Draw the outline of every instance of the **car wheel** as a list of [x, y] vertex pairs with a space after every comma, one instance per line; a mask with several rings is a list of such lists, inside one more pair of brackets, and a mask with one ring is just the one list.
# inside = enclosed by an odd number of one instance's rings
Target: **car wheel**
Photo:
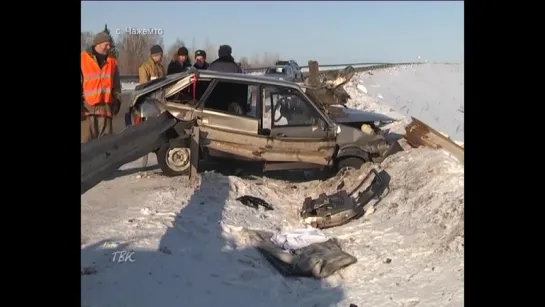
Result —
[[355, 157], [345, 157], [347, 158], [342, 158], [337, 162], [337, 166], [336, 171], [337, 169], [337, 174], [342, 174], [348, 171], [351, 171], [360, 169], [361, 167], [365, 162], [363, 159]]
[[163, 173], [167, 176], [171, 177], [185, 175], [189, 175], [190, 168], [191, 154], [190, 149], [186, 147], [174, 146], [169, 143], [164, 143], [159, 149], [156, 154], [158, 163]]

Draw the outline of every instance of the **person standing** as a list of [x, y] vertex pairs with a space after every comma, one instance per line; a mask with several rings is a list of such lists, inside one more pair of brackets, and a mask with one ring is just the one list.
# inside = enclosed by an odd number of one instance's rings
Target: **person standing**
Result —
[[210, 63], [206, 62], [206, 52], [203, 50], [197, 50], [195, 53], [195, 58], [194, 56], [195, 62], [196, 63], [192, 66], [198, 69], [204, 70], [208, 69]]
[[141, 64], [139, 68], [139, 83], [142, 84], [158, 78], [162, 77], [166, 75], [165, 69], [162, 63], [163, 56], [163, 52], [162, 48], [158, 45], [153, 45], [150, 50], [150, 58]]
[[177, 52], [177, 53], [176, 57], [172, 60], [168, 66], [167, 71], [168, 75], [182, 72], [186, 70], [192, 66], [188, 55], [189, 53], [187, 48], [185, 47], [180, 47]]
[[237, 65], [232, 56], [232, 48], [228, 45], [220, 45], [218, 52], [218, 58], [209, 65], [208, 70], [232, 73], [243, 73], [241, 68]]
[[89, 50], [81, 52], [81, 87], [82, 91], [81, 112], [81, 143], [85, 143], [96, 138], [113, 133], [112, 121], [112, 117], [119, 112], [121, 104], [121, 85], [118, 68], [117, 61], [110, 53], [112, 39], [110, 35], [104, 32], [100, 32], [93, 38], [93, 45]]
[[[163, 55], [163, 49], [158, 45], [153, 45], [150, 49], [150, 58], [141, 64], [139, 68], [139, 83], [143, 84], [155, 79], [166, 76], [166, 72], [164, 67], [162, 63]], [[140, 113], [133, 109], [132, 108], [129, 112], [133, 114], [132, 117], [133, 124], [137, 124], [146, 120], [142, 117]], [[148, 156], [147, 154], [141, 159], [142, 167], [146, 167], [148, 163]]]

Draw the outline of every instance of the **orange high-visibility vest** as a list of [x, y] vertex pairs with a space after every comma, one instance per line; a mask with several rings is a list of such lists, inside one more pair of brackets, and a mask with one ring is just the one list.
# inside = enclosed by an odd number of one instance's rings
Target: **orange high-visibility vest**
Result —
[[117, 64], [117, 62], [113, 57], [108, 56], [106, 61], [101, 70], [97, 62], [89, 53], [84, 51], [85, 52], [81, 52], [81, 71], [83, 80], [82, 84], [83, 92], [83, 96], [86, 103], [92, 106], [101, 103], [111, 104], [113, 100], [112, 92], [114, 83], [114, 75]]

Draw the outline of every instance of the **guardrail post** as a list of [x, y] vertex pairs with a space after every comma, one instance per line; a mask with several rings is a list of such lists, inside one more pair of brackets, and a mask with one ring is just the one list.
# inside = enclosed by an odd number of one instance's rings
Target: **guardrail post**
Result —
[[193, 180], [197, 178], [198, 165], [199, 159], [200, 128], [198, 126], [194, 126], [192, 129], [192, 137], [190, 147], [191, 156], [190, 159], [190, 169], [189, 180]]
[[317, 61], [310, 60], [308, 61], [309, 77], [308, 76], [309, 84], [312, 87], [317, 87], [319, 84], [319, 77], [318, 79], [319, 73], [319, 65]]

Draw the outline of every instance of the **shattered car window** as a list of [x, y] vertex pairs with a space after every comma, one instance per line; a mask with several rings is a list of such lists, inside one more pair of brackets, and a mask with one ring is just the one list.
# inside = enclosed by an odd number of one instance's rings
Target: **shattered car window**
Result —
[[318, 122], [318, 118], [313, 110], [297, 91], [279, 88], [277, 87], [266, 87], [264, 90], [264, 102], [268, 121], [264, 117], [263, 126], [265, 128], [271, 128], [271, 126], [281, 127], [282, 126], [291, 126], [314, 125]]

